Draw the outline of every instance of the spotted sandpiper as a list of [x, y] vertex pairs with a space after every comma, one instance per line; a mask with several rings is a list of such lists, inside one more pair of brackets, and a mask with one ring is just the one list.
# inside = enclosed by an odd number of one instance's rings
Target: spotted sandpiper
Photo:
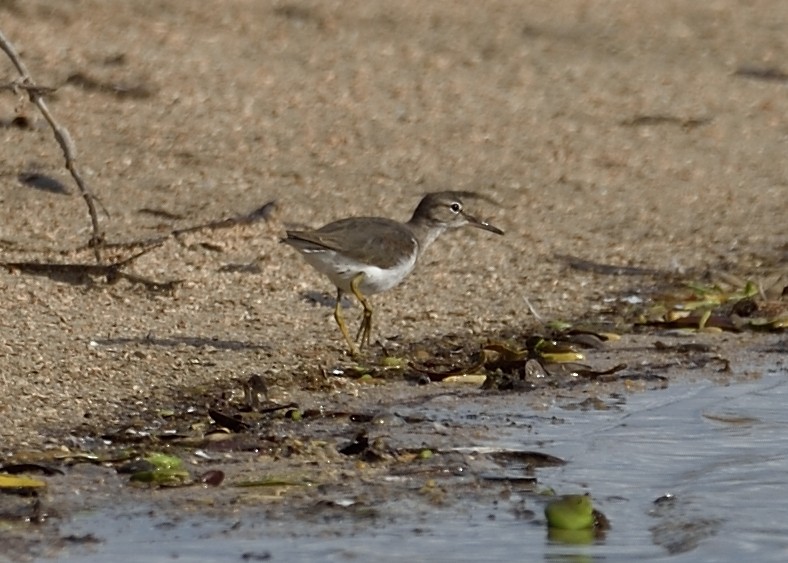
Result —
[[352, 293], [364, 308], [363, 318], [356, 337], [362, 348], [369, 343], [372, 324], [372, 307], [367, 296], [391, 289], [403, 281], [415, 268], [418, 258], [435, 239], [447, 230], [469, 225], [502, 235], [504, 231], [466, 212], [463, 199], [488, 199], [478, 193], [465, 191], [445, 191], [426, 194], [407, 223], [381, 217], [354, 217], [337, 220], [316, 230], [288, 231], [282, 241], [296, 248], [315, 269], [328, 276], [337, 288], [337, 298], [334, 317], [353, 357], [358, 357], [358, 349], [351, 339], [341, 311], [341, 299], [344, 293]]

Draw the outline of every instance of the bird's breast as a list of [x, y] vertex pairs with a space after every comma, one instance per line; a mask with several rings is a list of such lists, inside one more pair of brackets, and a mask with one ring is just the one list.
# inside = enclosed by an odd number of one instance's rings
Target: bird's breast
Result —
[[339, 288], [346, 292], [351, 292], [350, 283], [360, 272], [364, 275], [359, 287], [362, 293], [368, 295], [389, 290], [399, 284], [412, 272], [415, 267], [418, 255], [417, 250], [393, 265], [385, 268], [360, 262], [331, 250], [323, 249], [301, 250], [305, 260], [317, 270], [325, 275]]

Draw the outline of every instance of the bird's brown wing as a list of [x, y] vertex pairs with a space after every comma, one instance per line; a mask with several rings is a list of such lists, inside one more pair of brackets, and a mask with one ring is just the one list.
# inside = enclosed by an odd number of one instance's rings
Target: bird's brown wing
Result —
[[333, 222], [313, 231], [287, 231], [285, 242], [297, 248], [317, 250], [321, 248], [338, 252], [354, 260], [383, 268], [392, 267], [417, 250], [417, 243], [406, 225], [393, 220], [382, 218], [354, 217]]

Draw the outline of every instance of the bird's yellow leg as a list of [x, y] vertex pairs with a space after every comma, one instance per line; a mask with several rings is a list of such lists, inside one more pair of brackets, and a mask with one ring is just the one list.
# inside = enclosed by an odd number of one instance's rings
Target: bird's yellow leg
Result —
[[341, 289], [338, 289], [334, 314], [335, 320], [340, 330], [350, 349], [350, 353], [353, 358], [358, 357], [358, 351], [355, 344], [351, 339], [341, 311], [341, 301], [343, 293]]
[[357, 342], [360, 337], [360, 348], [370, 344], [370, 337], [372, 325], [372, 314], [373, 310], [369, 301], [359, 290], [359, 286], [364, 277], [364, 272], [358, 274], [351, 280], [350, 287], [353, 293], [362, 305], [364, 309], [363, 318], [356, 337]]

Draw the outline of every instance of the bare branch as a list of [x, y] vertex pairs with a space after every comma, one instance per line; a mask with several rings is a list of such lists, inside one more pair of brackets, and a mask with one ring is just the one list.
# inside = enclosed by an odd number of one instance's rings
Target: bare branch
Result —
[[89, 244], [93, 248], [96, 261], [101, 263], [101, 247], [104, 241], [103, 234], [100, 229], [95, 204], [95, 198], [83, 179], [76, 165], [76, 153], [73, 141], [67, 129], [59, 124], [52, 115], [45, 101], [43, 95], [49, 90], [35, 84], [28, 70], [13, 46], [0, 30], [0, 47], [6, 54], [19, 72], [21, 79], [11, 84], [13, 90], [25, 90], [31, 102], [36, 105], [52, 129], [56, 140], [62, 149], [65, 159], [65, 165], [76, 183], [88, 209], [92, 224], [93, 234]]

